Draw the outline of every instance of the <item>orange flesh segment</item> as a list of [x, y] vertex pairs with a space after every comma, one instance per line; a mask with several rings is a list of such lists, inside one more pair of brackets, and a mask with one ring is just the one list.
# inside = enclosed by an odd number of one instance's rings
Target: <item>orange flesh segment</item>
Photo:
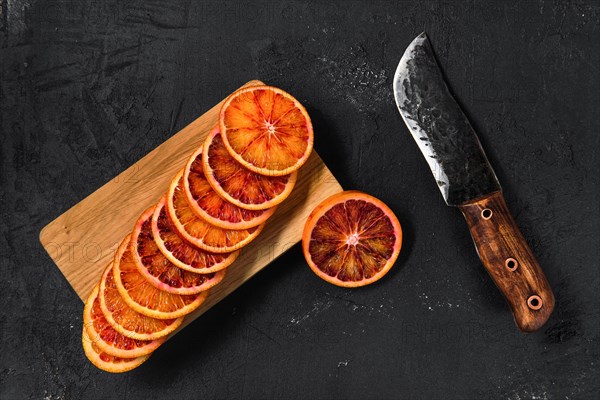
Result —
[[[232, 253], [211, 253], [195, 247], [183, 240], [176, 232], [169, 219], [166, 211], [165, 202], [161, 201], [157, 206], [159, 208], [157, 217], [155, 234], [158, 234], [167, 251], [178, 260], [201, 273], [205, 270], [211, 270], [214, 272], [221, 269], [227, 266], [228, 259], [232, 257]], [[224, 266], [221, 268], [220, 263]]]
[[158, 289], [149, 283], [137, 269], [134, 259], [129, 246], [127, 246], [121, 257], [119, 265], [120, 279], [131, 300], [142, 307], [164, 313], [174, 313], [189, 306], [198, 300], [198, 297], [203, 295], [205, 292], [195, 295], [182, 295], [172, 294]]
[[290, 179], [295, 179], [295, 175], [273, 176], [266, 176], [255, 173], [241, 166], [229, 153], [225, 147], [221, 135], [217, 134], [213, 138], [207, 150], [208, 154], [208, 162], [214, 179], [229, 196], [243, 204], [252, 205], [258, 205], [272, 201], [283, 194], [290, 183]]
[[[144, 335], [159, 335], [164, 336], [181, 324], [182, 319], [157, 319], [146, 316], [135, 311], [127, 305], [118, 292], [111, 267], [105, 273], [103, 289], [104, 289], [102, 294], [106, 307], [110, 313], [115, 322], [121, 326], [124, 330], [137, 334]], [[160, 334], [164, 331], [164, 335]]]
[[174, 191], [172, 200], [174, 212], [177, 219], [187, 233], [194, 239], [200, 240], [202, 244], [217, 249], [226, 249], [230, 251], [238, 248], [240, 243], [246, 240], [258, 229], [257, 227], [241, 230], [229, 230], [216, 227], [211, 225], [197, 216], [190, 207], [185, 196], [183, 189], [183, 180], [180, 178]]
[[198, 206], [201, 209], [211, 217], [217, 220], [232, 224], [232, 225], [245, 223], [247, 224], [255, 221], [254, 226], [258, 225], [264, 221], [266, 216], [267, 210], [248, 210], [237, 206], [221, 198], [212, 188], [206, 179], [202, 166], [202, 155], [200, 152], [192, 162], [187, 177], [187, 183], [192, 199]]
[[309, 252], [315, 265], [326, 274], [342, 281], [359, 281], [373, 277], [383, 269], [392, 255], [397, 236], [394, 227], [389, 218], [381, 209], [370, 203], [362, 200], [348, 200], [332, 207], [317, 221], [313, 229], [309, 246]]
[[[138, 235], [133, 239], [137, 241], [137, 251], [144, 268], [150, 275], [166, 285], [173, 288], [198, 288], [215, 278], [215, 273], [201, 274], [190, 272], [179, 268], [172, 264], [159, 250], [152, 236], [151, 225], [151, 213], [143, 223]], [[222, 279], [220, 275], [218, 280]], [[218, 274], [223, 275], [223, 272]]]
[[310, 137], [309, 132], [313, 132], [307, 117], [298, 106], [297, 102], [269, 88], [262, 88], [242, 93], [234, 97], [223, 112], [223, 122], [229, 144], [234, 152], [238, 154], [247, 162], [259, 168], [277, 171], [283, 170], [295, 166], [298, 162], [309, 150]]
[[148, 359], [149, 355], [132, 358], [124, 358], [112, 356], [104, 352], [90, 339], [85, 327], [82, 328], [82, 343], [86, 357], [98, 368], [105, 371], [115, 373], [125, 372], [135, 368], [140, 365]]
[[114, 329], [107, 321], [102, 312], [98, 296], [95, 296], [91, 310], [92, 326], [92, 331], [96, 333], [98, 338], [112, 347], [122, 350], [134, 350], [138, 348], [142, 348], [152, 344], [152, 341], [140, 340], [132, 339], [121, 334]]

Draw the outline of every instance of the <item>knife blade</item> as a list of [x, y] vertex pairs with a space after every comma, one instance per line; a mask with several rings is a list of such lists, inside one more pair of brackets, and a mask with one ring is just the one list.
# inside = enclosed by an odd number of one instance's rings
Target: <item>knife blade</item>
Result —
[[545, 324], [552, 312], [555, 300], [549, 283], [509, 211], [502, 194], [502, 189], [471, 124], [447, 86], [427, 35], [422, 32], [407, 48], [399, 63], [394, 76], [393, 89], [396, 104], [405, 123], [431, 169], [439, 189], [447, 205], [459, 207], [465, 217], [477, 251], [487, 271], [504, 296], [512, 310], [518, 328], [524, 332], [533, 332]]

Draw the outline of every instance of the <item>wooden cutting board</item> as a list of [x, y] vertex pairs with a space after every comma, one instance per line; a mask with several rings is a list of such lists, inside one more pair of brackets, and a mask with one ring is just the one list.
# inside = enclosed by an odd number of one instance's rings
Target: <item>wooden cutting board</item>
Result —
[[[202, 144], [210, 129], [217, 123], [221, 102], [117, 176], [43, 228], [40, 234], [41, 243], [83, 302], [97, 283], [104, 269], [112, 259], [116, 248], [125, 236], [132, 231], [134, 223], [143, 211], [157, 202], [166, 191], [173, 177], [184, 165], [196, 148]], [[256, 239], [242, 250], [240, 257], [230, 266], [224, 280], [212, 289], [205, 303], [186, 319], [185, 326], [202, 314], [261, 270], [292, 246], [301, 240], [301, 234], [305, 220], [315, 206], [330, 195], [339, 192], [343, 189], [314, 150], [312, 155], [299, 171], [298, 179], [291, 195], [281, 204], [276, 212], [268, 221], [266, 227]], [[243, 86], [263, 84], [259, 81], [250, 81]]]

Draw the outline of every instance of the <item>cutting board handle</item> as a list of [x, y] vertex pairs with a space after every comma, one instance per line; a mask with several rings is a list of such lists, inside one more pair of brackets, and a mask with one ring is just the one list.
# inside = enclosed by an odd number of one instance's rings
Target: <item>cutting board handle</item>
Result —
[[494, 192], [488, 196], [466, 204], [459, 206], [469, 226], [471, 234], [478, 253], [487, 271], [503, 294], [511, 308], [517, 325], [522, 332], [532, 332], [537, 330], [545, 324], [553, 311], [555, 300], [549, 283], [509, 211], [501, 192]]

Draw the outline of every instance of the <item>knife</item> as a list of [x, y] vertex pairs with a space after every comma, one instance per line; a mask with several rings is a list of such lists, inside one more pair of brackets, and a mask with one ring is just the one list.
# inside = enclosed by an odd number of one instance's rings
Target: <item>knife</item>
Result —
[[552, 313], [555, 300], [549, 283], [514, 220], [504, 200], [501, 187], [472, 126], [447, 87], [426, 34], [422, 33], [409, 45], [401, 59], [394, 76], [393, 89], [396, 104], [405, 123], [428, 163], [447, 205], [458, 207], [465, 217], [478, 254], [485, 268], [506, 299], [513, 313], [518, 328], [524, 332], [532, 332], [542, 327]]

